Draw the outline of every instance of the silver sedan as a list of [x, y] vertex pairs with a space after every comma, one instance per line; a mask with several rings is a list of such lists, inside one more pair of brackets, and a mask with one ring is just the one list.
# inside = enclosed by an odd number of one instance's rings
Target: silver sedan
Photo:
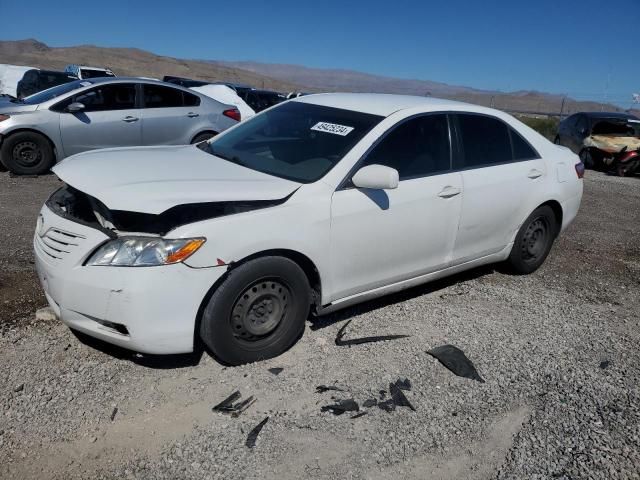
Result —
[[240, 112], [233, 106], [224, 104], [191, 90], [157, 81], [118, 77], [80, 80], [51, 88], [20, 100], [0, 101], [0, 163], [14, 174], [40, 174], [46, 172], [54, 163], [74, 154], [93, 149], [116, 147], [190, 144], [205, 140], [236, 124], [240, 119]]

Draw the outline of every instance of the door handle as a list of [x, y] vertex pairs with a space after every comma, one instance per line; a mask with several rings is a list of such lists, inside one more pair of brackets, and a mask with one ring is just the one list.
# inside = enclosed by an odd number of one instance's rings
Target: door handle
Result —
[[190, 112], [186, 115], [190, 118], [194, 118], [199, 116], [199, 114], [194, 112]]
[[543, 174], [542, 172], [536, 169], [533, 169], [529, 171], [528, 176], [529, 179], [536, 179], [542, 176]]
[[445, 186], [443, 190], [438, 193], [438, 196], [442, 198], [450, 198], [460, 194], [462, 190], [458, 188], [450, 186]]
[[138, 117], [128, 116], [127, 116], [122, 119], [125, 122], [129, 123], [138, 121], [139, 119]]

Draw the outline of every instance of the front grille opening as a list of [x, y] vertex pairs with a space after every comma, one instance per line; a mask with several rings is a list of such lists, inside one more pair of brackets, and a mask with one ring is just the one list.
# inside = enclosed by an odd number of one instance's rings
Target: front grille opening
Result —
[[125, 336], [129, 336], [129, 332], [125, 325], [117, 323], [104, 320], [93, 319], [98, 323], [104, 327], [117, 333]]

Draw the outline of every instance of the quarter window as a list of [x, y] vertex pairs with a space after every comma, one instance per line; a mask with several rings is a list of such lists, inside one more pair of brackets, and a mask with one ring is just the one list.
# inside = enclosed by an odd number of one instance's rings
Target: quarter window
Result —
[[517, 161], [521, 161], [535, 159], [540, 157], [530, 144], [524, 140], [522, 136], [510, 128], [510, 132], [513, 150], [513, 159]]
[[446, 114], [434, 114], [414, 118], [404, 122], [389, 132], [368, 154], [362, 166], [377, 164], [387, 166], [398, 170], [400, 180], [434, 174], [450, 170], [451, 155], [449, 129]]

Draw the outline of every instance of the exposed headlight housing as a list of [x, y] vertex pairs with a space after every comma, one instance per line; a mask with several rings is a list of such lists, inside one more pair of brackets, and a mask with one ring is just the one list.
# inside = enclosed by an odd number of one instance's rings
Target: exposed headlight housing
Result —
[[118, 238], [105, 243], [92, 254], [85, 265], [102, 266], [126, 266], [137, 267], [167, 265], [182, 262], [198, 250], [205, 242], [206, 238], [167, 239], [156, 237], [129, 236]]

